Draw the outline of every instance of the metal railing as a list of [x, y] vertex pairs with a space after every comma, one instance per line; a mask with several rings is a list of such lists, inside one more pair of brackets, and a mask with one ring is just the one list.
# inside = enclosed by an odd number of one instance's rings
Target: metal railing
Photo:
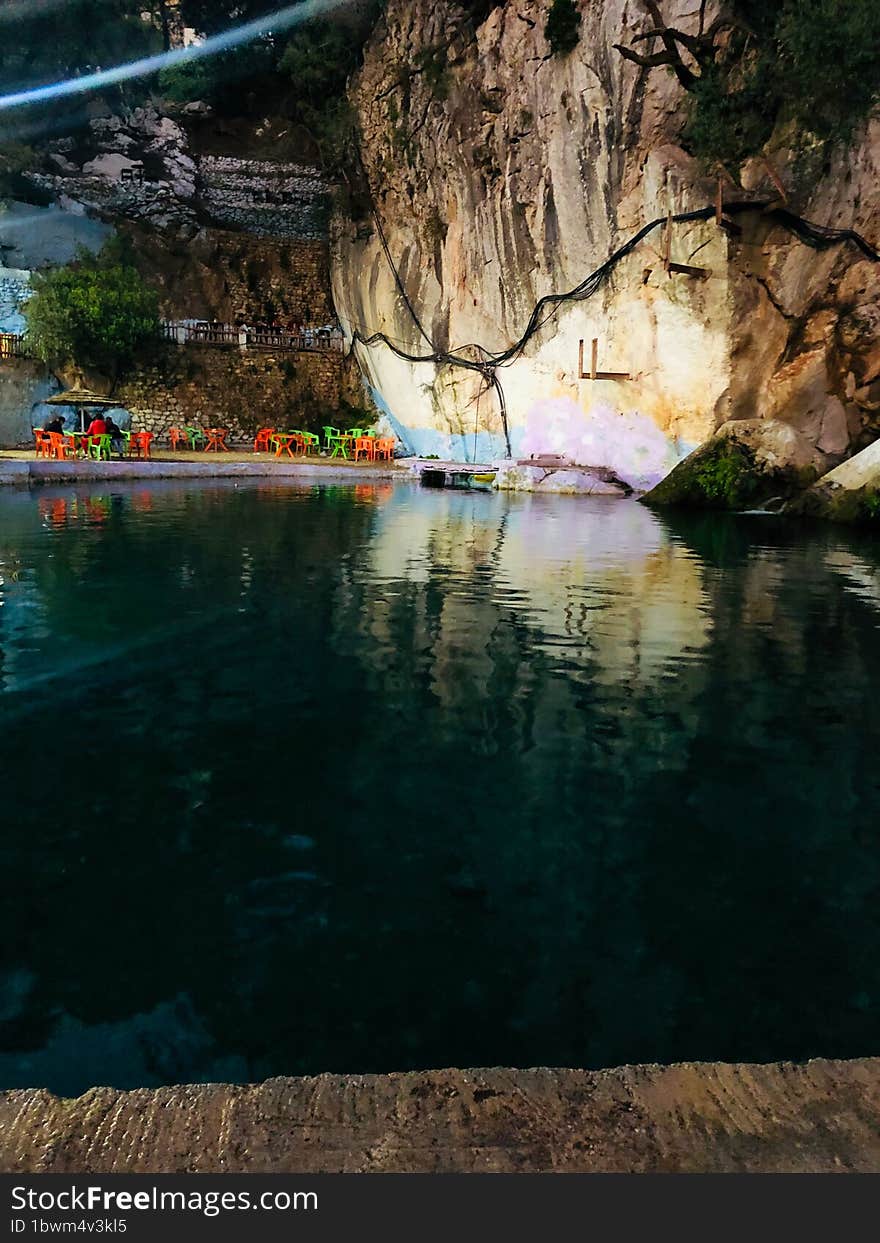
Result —
[[23, 334], [0, 333], [0, 359], [16, 357], [29, 357], [31, 353], [27, 345], [26, 338]]
[[344, 352], [345, 342], [341, 331], [322, 328], [306, 328], [296, 333], [279, 328], [241, 326], [223, 323], [203, 323], [192, 321], [164, 321], [162, 325], [163, 336], [168, 340], [182, 345], [195, 344], [291, 352], [327, 351], [332, 352]]

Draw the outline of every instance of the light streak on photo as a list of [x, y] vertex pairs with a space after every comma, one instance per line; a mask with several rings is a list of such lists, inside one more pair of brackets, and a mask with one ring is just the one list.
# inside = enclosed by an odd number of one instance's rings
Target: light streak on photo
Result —
[[139, 59], [116, 67], [45, 85], [0, 96], [0, 110], [9, 110], [87, 92], [152, 74], [162, 70], [201, 59], [242, 46], [265, 35], [283, 32], [315, 18], [324, 16], [345, 4], [346, 0], [304, 0], [299, 4], [286, 7], [263, 17], [209, 38], [200, 43]]

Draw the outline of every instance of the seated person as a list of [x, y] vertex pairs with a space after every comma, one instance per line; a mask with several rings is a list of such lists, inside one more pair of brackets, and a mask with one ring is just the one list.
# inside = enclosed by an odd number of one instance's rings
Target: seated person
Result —
[[87, 434], [90, 438], [100, 436], [107, 433], [107, 429], [106, 420], [101, 415], [97, 415], [92, 421], [87, 429]]
[[56, 414], [43, 426], [46, 433], [55, 433], [62, 434], [64, 430], [64, 421], [61, 416]]
[[121, 430], [115, 423], [111, 415], [107, 415], [104, 421], [105, 425], [105, 434], [111, 435], [111, 449], [121, 457], [123, 456], [124, 443]]

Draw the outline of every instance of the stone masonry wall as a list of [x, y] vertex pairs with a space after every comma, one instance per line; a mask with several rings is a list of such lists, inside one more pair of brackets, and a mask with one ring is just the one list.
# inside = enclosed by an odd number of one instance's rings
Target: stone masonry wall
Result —
[[120, 404], [131, 411], [135, 428], [151, 431], [164, 438], [171, 427], [187, 424], [205, 427], [218, 426], [229, 428], [233, 439], [249, 440], [260, 425], [286, 429], [319, 430], [324, 423], [335, 423], [341, 412], [364, 407], [365, 400], [356, 366], [336, 352], [278, 353], [198, 346], [168, 347], [158, 361], [145, 366], [115, 389]]
[[19, 334], [24, 331], [25, 323], [21, 308], [31, 293], [29, 282], [29, 272], [22, 270], [7, 269], [0, 267], [0, 332]]
[[143, 276], [160, 291], [162, 315], [169, 319], [206, 318], [232, 323], [243, 321], [253, 323], [278, 317], [284, 323], [294, 320], [313, 325], [333, 323], [337, 320], [330, 295], [328, 245], [324, 241], [260, 238], [218, 230], [203, 230], [189, 242], [173, 242], [150, 230], [135, 230], [132, 237]]
[[324, 238], [327, 232], [326, 211], [327, 182], [318, 168], [296, 164], [202, 156], [198, 160], [203, 206], [217, 224], [245, 231], [253, 235], [267, 237]]

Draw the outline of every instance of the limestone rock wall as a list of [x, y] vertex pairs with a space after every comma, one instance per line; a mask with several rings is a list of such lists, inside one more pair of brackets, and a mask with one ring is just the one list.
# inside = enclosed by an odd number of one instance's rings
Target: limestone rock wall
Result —
[[[364, 165], [393, 259], [426, 332], [417, 330], [396, 287], [377, 229], [368, 219], [336, 223], [333, 282], [336, 307], [347, 330], [383, 331], [406, 351], [420, 355], [477, 342], [496, 352], [518, 339], [539, 297], [574, 288], [648, 221], [712, 204], [715, 185], [678, 145], [686, 100], [672, 74], [639, 70], [612, 49], [648, 27], [647, 13], [627, 0], [583, 0], [580, 45], [567, 57], [552, 56], [543, 33], [550, 0], [498, 4], [479, 27], [451, 0], [390, 0], [352, 91], [362, 129]], [[595, 297], [556, 308], [520, 358], [498, 373], [506, 394], [513, 454], [565, 453], [578, 463], [609, 466], [635, 487], [648, 487], [727, 419], [774, 418], [792, 423], [832, 462], [873, 433], [880, 399], [876, 336], [880, 272], [851, 246], [816, 252], [758, 214], [747, 216], [741, 237], [729, 237], [712, 222], [674, 226], [669, 258], [708, 270], [707, 280], [666, 273], [663, 230], [656, 230], [620, 265]], [[365, 374], [414, 451], [480, 459], [505, 449], [497, 401], [472, 372], [400, 360], [382, 345], [359, 349]], [[823, 167], [780, 149], [773, 157], [796, 211], [823, 224], [876, 232], [880, 123], [872, 122], [851, 149]], [[630, 373], [630, 380], [591, 382], [578, 376], [578, 341], [599, 338], [599, 369]], [[756, 162], [733, 197], [776, 195], [764, 167]], [[688, 29], [697, 10], [688, 0], [668, 0], [663, 9], [671, 23]]]

